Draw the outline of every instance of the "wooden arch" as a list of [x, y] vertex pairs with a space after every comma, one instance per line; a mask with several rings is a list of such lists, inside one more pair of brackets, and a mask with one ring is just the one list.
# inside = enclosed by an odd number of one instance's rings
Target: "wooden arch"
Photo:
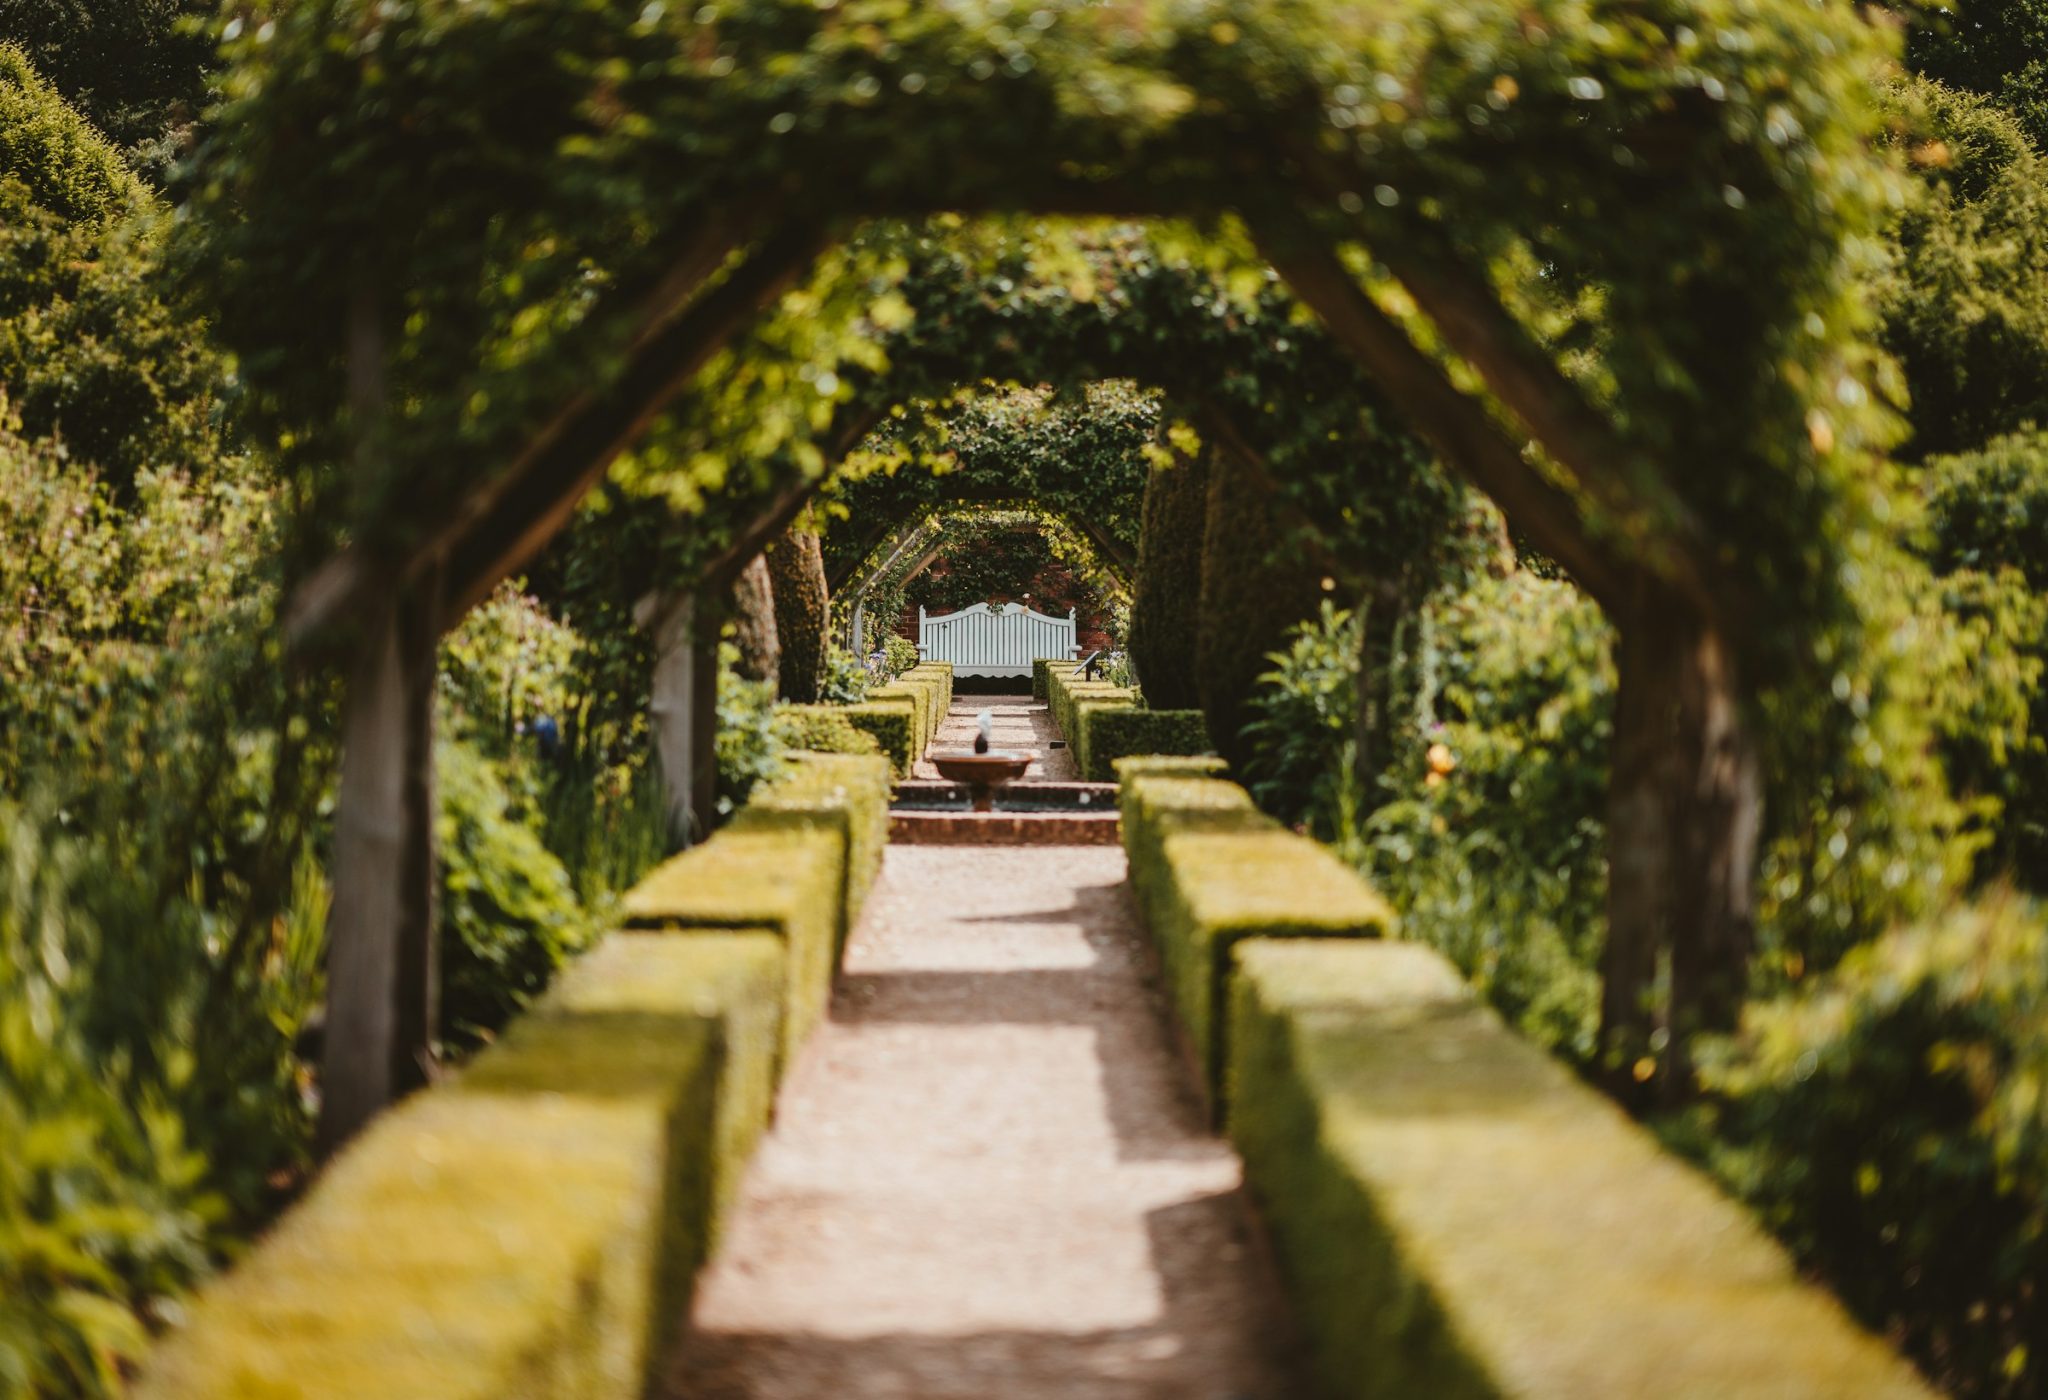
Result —
[[[293, 403], [314, 447], [342, 423], [366, 499], [385, 499], [393, 454], [427, 441], [403, 420], [436, 395], [392, 392], [394, 368], [426, 365], [410, 326], [486, 326], [475, 287], [505, 248], [561, 248], [560, 268], [638, 223], [646, 251], [579, 311], [552, 372], [517, 385], [502, 469], [398, 495], [291, 597], [284, 627], [301, 642], [345, 622], [353, 634], [335, 856], [324, 1138], [336, 1142], [423, 1074], [431, 1013], [431, 670], [436, 636], [559, 530], [583, 494], [714, 357], [855, 221], [940, 212], [1244, 220], [1266, 259], [1414, 428], [1601, 603], [1621, 631], [1606, 1018], [1611, 1051], [1628, 1058], [1646, 1039], [1649, 971], [1668, 948], [1676, 1051], [1694, 1025], [1727, 1022], [1745, 976], [1760, 796], [1750, 704], [1782, 594], [1811, 616], [1827, 570], [1799, 577], [1798, 538], [1770, 536], [1773, 575], [1762, 576], [1736, 544], [1743, 495], [1710, 490], [1723, 476], [1779, 498], [1785, 531], [1817, 530], [1836, 433], [1823, 411], [1853, 341], [1836, 245], [1881, 198], [1844, 77], [1878, 47], [1853, 17], [1781, 0], [1745, 7], [1473, 0], [1453, 14], [1369, 4], [1047, 8], [1044, 41], [931, 6], [871, 38], [826, 7], [738, 3], [664, 21], [662, 7], [565, 7], [551, 30], [535, 6], [329, 3], [295, 8], [242, 41], [246, 74], [212, 141], [200, 188], [222, 204], [239, 286], [222, 323], [263, 392]], [[1643, 342], [1603, 390], [1570, 378], [1494, 279], [1490, 260], [1525, 236], [1569, 276], [1608, 277], [1617, 324]], [[1415, 313], [1395, 315], [1348, 261], [1365, 247]], [[809, 483], [793, 483], [755, 519], [768, 525], [798, 508]], [[703, 576], [743, 563], [758, 546], [743, 529]], [[422, 374], [433, 387], [462, 384], [461, 348]], [[306, 350], [308, 324], [340, 334], [342, 376], [328, 347]]]

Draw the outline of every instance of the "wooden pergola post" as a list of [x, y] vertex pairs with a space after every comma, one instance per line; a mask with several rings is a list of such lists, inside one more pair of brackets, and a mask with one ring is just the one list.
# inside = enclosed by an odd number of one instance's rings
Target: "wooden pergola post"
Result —
[[655, 656], [650, 692], [649, 717], [666, 800], [672, 843], [685, 848], [707, 837], [716, 820], [716, 756], [718, 653], [720, 608], [710, 593], [675, 590], [652, 596], [645, 605]]
[[335, 818], [319, 1141], [323, 1153], [339, 1147], [381, 1109], [431, 1078], [437, 1005], [434, 707], [438, 609], [435, 599], [410, 591], [391, 599], [371, 626], [348, 684], [343, 716], [341, 771]]

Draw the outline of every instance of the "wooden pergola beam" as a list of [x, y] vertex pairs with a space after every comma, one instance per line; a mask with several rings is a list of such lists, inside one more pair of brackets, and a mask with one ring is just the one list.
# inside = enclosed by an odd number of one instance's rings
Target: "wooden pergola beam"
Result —
[[634, 295], [617, 313], [631, 323], [629, 364], [612, 385], [574, 397], [541, 428], [507, 467], [472, 489], [441, 523], [398, 559], [382, 558], [358, 545], [347, 546], [313, 572], [295, 592], [284, 613], [287, 645], [302, 645], [340, 619], [356, 614], [375, 591], [408, 584], [431, 566], [443, 565], [445, 622], [459, 617], [532, 556], [567, 519], [578, 501], [714, 353], [796, 277], [823, 243], [823, 229], [811, 224], [785, 225], [768, 234], [726, 278], [683, 309], [680, 304], [743, 244], [744, 234], [718, 220], [697, 234], [654, 286]]
[[1570, 573], [1590, 595], [1614, 612], [1626, 602], [1628, 569], [1586, 529], [1579, 506], [1568, 493], [1543, 476], [1525, 456], [1524, 448], [1497, 423], [1484, 403], [1454, 386], [1439, 365], [1415, 345], [1404, 329], [1383, 313], [1326, 244], [1298, 236], [1293, 229], [1255, 228], [1262, 252], [1339, 342], [1354, 354], [1412, 426], [1435, 444], [1445, 460], [1500, 506], [1516, 530]]

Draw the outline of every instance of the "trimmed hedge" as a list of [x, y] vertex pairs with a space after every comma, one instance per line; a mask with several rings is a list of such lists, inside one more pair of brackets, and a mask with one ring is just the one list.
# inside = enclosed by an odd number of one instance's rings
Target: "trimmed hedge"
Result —
[[1041, 701], [1050, 701], [1049, 677], [1053, 674], [1055, 668], [1063, 667], [1070, 672], [1076, 667], [1077, 662], [1055, 658], [1038, 658], [1032, 662], [1032, 682], [1031, 693], [1034, 699]]
[[1824, 1291], [1806, 1285], [1748, 1214], [1558, 1063], [1505, 1028], [1439, 954], [1418, 944], [1257, 940], [1239, 943], [1233, 984], [1230, 1126], [1326, 1383], [1337, 1396], [1718, 1397], [1754, 1396], [1927, 1399], [1932, 1393], [1883, 1343], [1859, 1330]]
[[1084, 781], [1108, 782], [1117, 780], [1116, 763], [1129, 756], [1200, 756], [1211, 752], [1205, 717], [1201, 710], [1159, 710], [1103, 707], [1084, 711], [1081, 717], [1087, 761], [1081, 772]]
[[801, 752], [831, 754], [882, 754], [881, 746], [874, 737], [852, 723], [844, 713], [844, 707], [831, 705], [777, 705], [775, 714], [788, 738], [788, 746]]
[[768, 934], [730, 933], [677, 938], [614, 934], [563, 974], [553, 990], [459, 1077], [399, 1104], [350, 1145], [245, 1261], [201, 1293], [186, 1323], [152, 1354], [134, 1392], [142, 1400], [489, 1400], [503, 1396], [638, 1397], [686, 1315], [693, 1274], [708, 1256], [741, 1165], [767, 1121], [782, 953]]
[[[871, 688], [864, 703], [841, 708], [855, 724], [873, 734], [897, 763], [899, 776], [907, 776], [913, 763], [931, 746], [952, 703], [953, 686], [952, 667], [947, 663], [921, 663], [888, 684]], [[907, 711], [911, 718], [906, 747], [900, 743], [892, 726], [887, 733], [870, 718], [877, 711]]]
[[1391, 933], [1397, 923], [1390, 908], [1358, 875], [1316, 842], [1288, 831], [1256, 811], [1244, 789], [1217, 779], [1138, 775], [1120, 788], [1122, 831], [1129, 858], [1131, 882], [1159, 948], [1165, 978], [1213, 1104], [1224, 1102], [1225, 1040], [1224, 1022], [1233, 945], [1248, 937], [1363, 938]]
[[745, 808], [729, 823], [732, 831], [813, 827], [833, 832], [842, 844], [840, 913], [837, 946], [842, 949], [879, 871], [888, 836], [891, 777], [889, 762], [878, 755], [798, 753], [789, 775], [756, 789]]
[[664, 862], [623, 898], [622, 912], [627, 928], [673, 930], [766, 928], [783, 939], [785, 977], [782, 1061], [785, 1065], [826, 1011], [838, 947], [843, 894], [847, 886], [846, 840], [841, 832], [818, 826], [740, 828], [735, 822], [704, 843]]
[[1173, 710], [1201, 705], [1197, 673], [1204, 539], [1206, 534], [1208, 458], [1200, 455], [1179, 457], [1172, 466], [1149, 472], [1143, 503], [1143, 523], [1129, 630], [1129, 651], [1148, 701]]
[[783, 709], [807, 723], [810, 716], [821, 713], [842, 717], [848, 725], [873, 740], [879, 753], [889, 760], [894, 777], [907, 777], [919, 753], [915, 705], [907, 696], [893, 699], [840, 706], [790, 706]]
[[1288, 545], [1270, 489], [1261, 474], [1229, 452], [1211, 457], [1207, 475], [1207, 504], [1197, 616], [1195, 687], [1216, 748], [1242, 772], [1252, 751], [1242, 734], [1258, 679], [1272, 668], [1271, 655], [1286, 648], [1289, 629], [1317, 615], [1323, 598], [1320, 569], [1311, 567], [1302, 550]]
[[1043, 692], [1054, 720], [1072, 750], [1082, 781], [1114, 782], [1116, 761], [1141, 754], [1200, 755], [1212, 751], [1205, 720], [1201, 711], [1155, 711], [1142, 708], [1138, 692], [1124, 687], [1072, 678], [1070, 663], [1040, 661], [1033, 665], [1034, 695]]
[[1119, 783], [1145, 776], [1224, 778], [1228, 772], [1228, 761], [1214, 755], [1188, 756], [1160, 754], [1143, 754], [1114, 760], [1111, 766]]
[[1075, 679], [1062, 670], [1047, 670], [1046, 677], [1049, 710], [1056, 725], [1069, 744], [1079, 771], [1085, 776], [1089, 770], [1087, 716], [1106, 709], [1134, 710], [1138, 703], [1137, 691], [1105, 682]]

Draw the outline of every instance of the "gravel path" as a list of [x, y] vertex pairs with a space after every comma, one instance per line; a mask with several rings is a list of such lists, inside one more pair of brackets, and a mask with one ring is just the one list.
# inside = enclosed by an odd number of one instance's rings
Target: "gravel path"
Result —
[[666, 1400], [1279, 1400], [1302, 1393], [1285, 1372], [1289, 1328], [1240, 1195], [1240, 1165], [1227, 1145], [1205, 1131], [1164, 1031], [1153, 968], [1130, 909], [1121, 850], [1101, 847], [967, 848], [896, 846], [849, 950], [831, 1020], [811, 1039], [782, 1089], [778, 1122], [757, 1157], [719, 1257], [702, 1280], [691, 1326], [669, 1373]]
[[[1052, 748], [1053, 742], [1062, 738], [1045, 704], [1025, 695], [958, 695], [945, 718], [932, 747], [938, 750], [971, 748], [978, 730], [978, 714], [985, 708], [992, 714], [995, 747], [1035, 752], [1039, 757], [1021, 781], [1077, 781], [1079, 775], [1070, 748]], [[921, 779], [939, 780], [940, 775], [928, 756], [917, 762], [912, 776]]]

